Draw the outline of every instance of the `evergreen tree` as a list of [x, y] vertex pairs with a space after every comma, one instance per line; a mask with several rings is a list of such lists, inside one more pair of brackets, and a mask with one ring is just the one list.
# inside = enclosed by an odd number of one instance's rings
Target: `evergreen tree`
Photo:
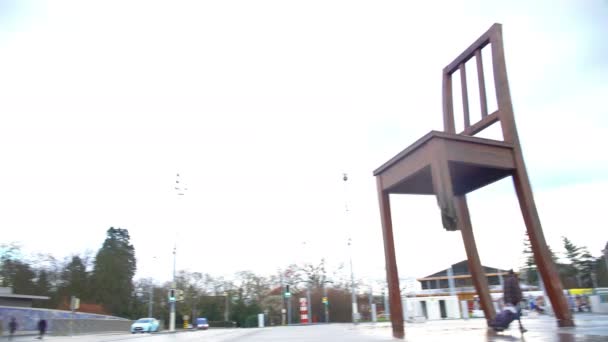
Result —
[[538, 282], [538, 274], [536, 269], [536, 265], [528, 233], [526, 231], [524, 241], [524, 248], [523, 253], [525, 257], [524, 265], [521, 272], [524, 276], [526, 282], [531, 285], [536, 285]]
[[134, 291], [133, 284], [133, 279], [136, 269], [136, 263], [134, 247], [130, 243], [130, 237], [127, 229], [115, 228], [111, 227], [107, 232], [107, 235], [102, 247], [98, 252], [94, 264], [92, 279], [92, 287], [95, 291], [93, 296], [97, 303], [101, 304], [114, 315], [127, 317], [130, 316], [130, 303], [132, 299]]
[[38, 274], [38, 277], [36, 282], [37, 294], [37, 295], [44, 296], [49, 296], [51, 291], [51, 283], [50, 285], [48, 274], [46, 270], [40, 270]]
[[[532, 285], [539, 285], [540, 281], [539, 274], [537, 267], [530, 240], [528, 233], [525, 233], [523, 254], [525, 258], [524, 264], [520, 272], [523, 276], [523, 278], [527, 284]], [[558, 273], [563, 274], [562, 265], [558, 261], [557, 257], [555, 253], [550, 246], [547, 246], [550, 257], [553, 262], [556, 266]]]
[[566, 256], [569, 261], [574, 264], [575, 263], [579, 261], [579, 258], [581, 254], [581, 248], [574, 245], [568, 238], [564, 237], [562, 237], [562, 238], [566, 252]]
[[581, 248], [574, 245], [567, 237], [562, 237], [564, 248], [566, 251], [566, 257], [570, 263], [571, 267], [567, 275], [576, 278], [577, 286], [581, 287], [581, 258], [580, 260], [581, 252]]
[[578, 265], [576, 265], [579, 273], [580, 286], [586, 288], [590, 288], [594, 287], [594, 282], [596, 281], [594, 278], [596, 270], [596, 263], [593, 257], [585, 246], [580, 249], [581, 252]]
[[88, 276], [84, 262], [79, 256], [74, 255], [71, 260], [64, 268], [61, 274], [62, 285], [61, 290], [61, 295], [68, 298], [75, 296], [85, 300], [90, 296], [87, 290], [88, 286]]
[[3, 270], [6, 270], [8, 277], [3, 279], [3, 286], [12, 287], [15, 293], [30, 295], [37, 295], [37, 288], [35, 282], [36, 275], [28, 263], [17, 260], [6, 260], [3, 264]]

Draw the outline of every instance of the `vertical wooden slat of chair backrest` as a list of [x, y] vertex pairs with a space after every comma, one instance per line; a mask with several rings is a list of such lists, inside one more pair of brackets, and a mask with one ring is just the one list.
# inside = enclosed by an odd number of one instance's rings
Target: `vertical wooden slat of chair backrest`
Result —
[[452, 79], [450, 73], [444, 69], [443, 76], [443, 101], [444, 131], [448, 133], [455, 133], [455, 129], [453, 109], [452, 83]]
[[466, 74], [465, 61], [459, 66], [461, 83], [462, 92], [461, 90], [462, 96], [463, 111], [464, 123], [464, 129], [468, 128], [470, 125], [469, 107], [467, 85]]
[[505, 142], [513, 142], [516, 137], [516, 133], [514, 124], [513, 111], [510, 93], [507, 76], [501, 25], [498, 24], [493, 26], [494, 28], [491, 38], [492, 60], [495, 86], [498, 110], [503, 131], [503, 137]]
[[479, 90], [481, 109], [481, 114], [482, 118], [486, 117], [488, 114], [487, 100], [486, 93], [484, 73], [483, 66], [482, 58], [481, 49], [475, 50], [475, 55], [477, 67], [478, 82], [479, 86]]

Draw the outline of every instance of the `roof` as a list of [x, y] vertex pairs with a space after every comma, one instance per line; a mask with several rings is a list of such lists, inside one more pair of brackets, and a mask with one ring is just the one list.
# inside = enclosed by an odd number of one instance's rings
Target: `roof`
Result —
[[[471, 275], [468, 269], [468, 263], [467, 259], [452, 265], [451, 266], [453, 270], [453, 276], [467, 275]], [[482, 266], [484, 273], [506, 273], [509, 271], [491, 267]], [[438, 272], [419, 279], [442, 277], [448, 277], [447, 270], [443, 270]]]
[[30, 299], [35, 300], [33, 299], [42, 300], [48, 300], [51, 298], [47, 296], [23, 295], [13, 294], [0, 294], [0, 298], [5, 298], [24, 299]]

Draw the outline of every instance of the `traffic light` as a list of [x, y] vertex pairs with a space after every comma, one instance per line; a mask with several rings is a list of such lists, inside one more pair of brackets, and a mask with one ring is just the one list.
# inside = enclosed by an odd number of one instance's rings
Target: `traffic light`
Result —
[[176, 298], [175, 293], [176, 295], [175, 291], [177, 290], [173, 289], [170, 289], [169, 294], [169, 301], [171, 302], [175, 302]]
[[285, 290], [284, 296], [285, 298], [289, 298], [291, 297], [291, 293], [288, 291], [290, 291], [289, 289], [289, 285], [286, 285]]
[[177, 290], [177, 301], [184, 301], [184, 291], [182, 290]]

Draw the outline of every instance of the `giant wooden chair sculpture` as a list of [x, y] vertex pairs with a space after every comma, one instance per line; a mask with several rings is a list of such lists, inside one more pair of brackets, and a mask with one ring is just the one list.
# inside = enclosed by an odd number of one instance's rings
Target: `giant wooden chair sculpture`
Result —
[[[501, 24], [495, 24], [443, 70], [443, 104], [444, 132], [431, 131], [375, 171], [379, 197], [384, 243], [387, 278], [389, 286], [390, 311], [394, 337], [404, 338], [403, 313], [395, 254], [389, 194], [436, 194], [444, 228], [449, 231], [460, 230], [463, 238], [470, 270], [485, 316], [489, 320], [495, 316], [486, 278], [481, 265], [474, 238], [465, 194], [508, 176], [512, 176], [517, 196], [531, 243], [535, 260], [541, 275], [545, 282], [546, 290], [553, 306], [559, 326], [573, 326], [573, 320], [562, 291], [562, 286], [547, 246], [533, 197], [517, 133], [508, 83], [502, 37]], [[474, 57], [476, 61], [481, 109], [481, 121], [470, 123], [465, 63]], [[488, 115], [487, 100], [481, 50], [487, 45], [491, 46], [493, 70], [498, 110]], [[464, 122], [464, 131], [457, 133], [455, 128], [452, 93], [452, 74], [460, 71]], [[502, 127], [503, 141], [473, 137], [479, 132], [498, 121]]]

